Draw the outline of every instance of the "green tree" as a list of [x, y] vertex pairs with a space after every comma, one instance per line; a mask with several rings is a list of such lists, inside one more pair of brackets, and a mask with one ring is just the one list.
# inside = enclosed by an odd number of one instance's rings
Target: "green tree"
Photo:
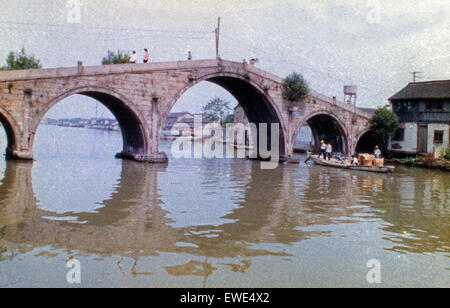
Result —
[[284, 79], [283, 88], [283, 97], [290, 101], [295, 101], [299, 102], [300, 101], [307, 96], [309, 92], [309, 88], [308, 84], [301, 74], [293, 72]]
[[374, 116], [370, 119], [370, 127], [374, 133], [383, 143], [384, 149], [387, 149], [388, 140], [393, 137], [396, 132], [398, 128], [399, 122], [397, 115], [393, 112], [388, 109], [384, 108], [378, 108], [375, 112]]
[[229, 114], [225, 117], [224, 122], [224, 123], [228, 124], [229, 123], [234, 123], [234, 114]]
[[121, 51], [117, 51], [117, 54], [109, 50], [108, 51], [108, 55], [102, 59], [101, 65], [116, 64], [118, 64], [129, 63], [130, 59], [130, 55]]
[[218, 97], [215, 97], [209, 101], [207, 105], [202, 108], [202, 111], [207, 114], [214, 120], [216, 120], [220, 119], [221, 123], [224, 123], [225, 120], [230, 113], [231, 109], [229, 105], [229, 102]]
[[442, 157], [445, 159], [450, 161], [450, 148], [446, 148], [444, 152], [442, 153]]
[[27, 55], [25, 50], [23, 47], [20, 52], [15, 52], [11, 51], [8, 55], [6, 61], [6, 65], [1, 68], [3, 70], [12, 70], [31, 69], [35, 69], [42, 68], [42, 66], [39, 59], [37, 59], [33, 56], [31, 55]]

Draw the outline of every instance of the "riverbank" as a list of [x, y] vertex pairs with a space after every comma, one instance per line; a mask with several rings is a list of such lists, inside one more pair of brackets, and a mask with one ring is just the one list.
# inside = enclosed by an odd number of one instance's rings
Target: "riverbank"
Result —
[[416, 158], [407, 158], [403, 159], [393, 158], [391, 159], [387, 159], [386, 162], [401, 165], [413, 167], [419, 167], [423, 168], [436, 169], [446, 171], [450, 171], [450, 161], [444, 159]]

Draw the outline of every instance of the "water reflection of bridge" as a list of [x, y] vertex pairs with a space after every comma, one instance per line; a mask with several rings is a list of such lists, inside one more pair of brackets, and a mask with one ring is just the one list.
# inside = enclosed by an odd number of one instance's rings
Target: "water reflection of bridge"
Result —
[[[170, 275], [210, 275], [216, 268], [207, 262], [207, 258], [244, 258], [241, 264], [226, 263], [234, 271], [246, 271], [251, 265], [250, 257], [269, 255], [287, 256], [287, 252], [281, 248], [266, 248], [274, 246], [260, 244], [280, 243], [291, 244], [319, 236], [328, 236], [332, 229], [330, 225], [357, 222], [363, 220], [382, 220], [386, 236], [393, 246], [385, 248], [403, 252], [448, 252], [450, 240], [448, 197], [449, 183], [438, 176], [425, 181], [413, 173], [395, 177], [358, 173], [344, 172], [345, 176], [335, 177], [336, 173], [342, 171], [317, 167], [303, 168], [288, 166], [274, 170], [262, 170], [255, 168], [244, 170], [234, 162], [232, 177], [241, 181], [246, 178], [243, 197], [236, 202], [239, 206], [223, 217], [227, 221], [219, 225], [209, 225], [174, 227], [162, 200], [158, 183], [158, 175], [164, 171], [164, 167], [156, 165], [144, 165], [124, 160], [119, 184], [110, 198], [102, 202], [103, 207], [95, 213], [70, 213], [58, 214], [40, 209], [32, 187], [32, 164], [8, 162], [4, 177], [0, 186], [0, 260], [7, 255], [9, 250], [20, 248], [22, 253], [36, 248], [51, 247], [56, 250], [74, 251], [106, 257], [116, 255], [138, 259], [143, 256], [153, 256], [163, 252], [186, 253], [196, 257], [204, 257], [206, 261], [193, 260], [188, 263], [165, 268]], [[299, 172], [308, 172], [307, 183], [299, 176]], [[389, 194], [390, 199], [384, 201], [383, 194]], [[409, 197], [401, 194], [406, 190]], [[274, 182], [279, 183], [277, 187], [273, 187]], [[265, 181], [270, 176], [272, 181]]]

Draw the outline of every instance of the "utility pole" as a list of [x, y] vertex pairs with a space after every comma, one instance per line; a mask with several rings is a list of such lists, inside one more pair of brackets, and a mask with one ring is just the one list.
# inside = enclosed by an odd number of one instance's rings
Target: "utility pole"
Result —
[[420, 74], [423, 72], [419, 72], [415, 71], [410, 73], [413, 75], [413, 82], [415, 83], [416, 82], [416, 78], [419, 76], [416, 76]]
[[220, 30], [220, 17], [218, 17], [218, 25], [216, 29], [215, 28], [216, 42], [216, 59], [220, 59], [219, 50], [219, 46]]

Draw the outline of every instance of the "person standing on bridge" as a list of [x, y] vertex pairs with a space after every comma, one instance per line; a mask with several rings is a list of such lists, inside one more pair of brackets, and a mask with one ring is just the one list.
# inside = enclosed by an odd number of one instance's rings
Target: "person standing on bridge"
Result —
[[257, 58], [251, 58], [249, 63], [251, 64], [249, 65], [254, 65], [259, 62], [259, 59]]
[[135, 64], [137, 60], [137, 56], [136, 51], [133, 51], [130, 57], [130, 63], [131, 63]]
[[148, 63], [149, 61], [149, 52], [147, 48], [145, 48], [144, 51], [145, 53], [144, 54], [143, 63]]
[[332, 145], [329, 143], [327, 143], [326, 146], [326, 159], [331, 160], [332, 150]]

